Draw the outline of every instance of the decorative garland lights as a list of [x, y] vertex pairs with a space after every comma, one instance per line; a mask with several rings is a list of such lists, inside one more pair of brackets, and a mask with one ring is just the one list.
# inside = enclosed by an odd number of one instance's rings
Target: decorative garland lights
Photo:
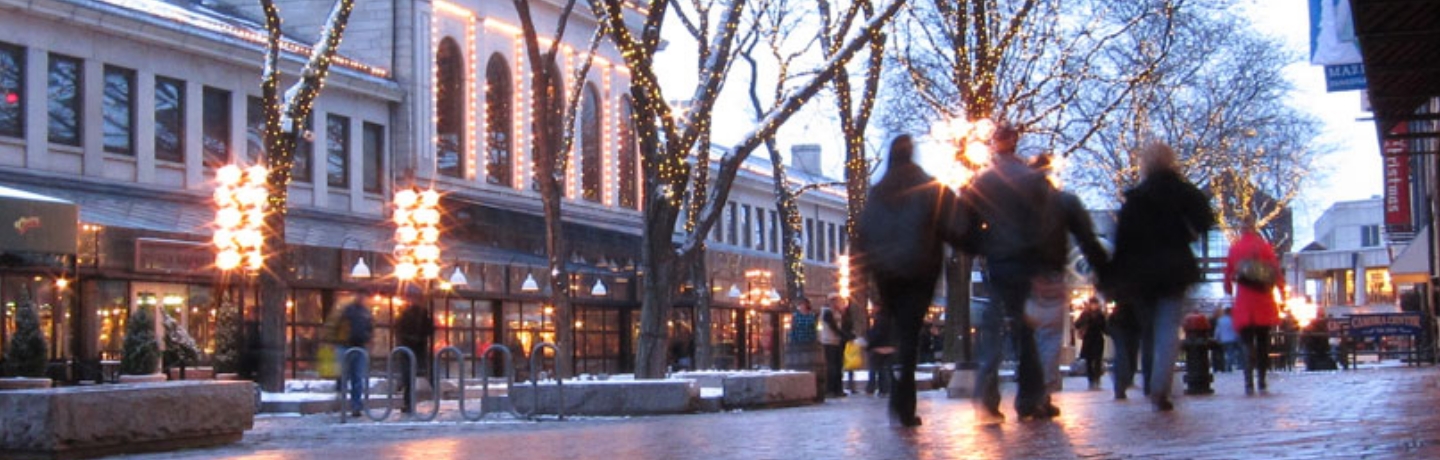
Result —
[[439, 193], [433, 190], [420, 191], [413, 189], [406, 189], [396, 192], [393, 200], [395, 207], [392, 220], [397, 226], [395, 235], [396, 245], [393, 253], [396, 261], [394, 275], [403, 282], [415, 279], [429, 280], [439, 278], [441, 269], [439, 263], [441, 252], [438, 244], [439, 236], [440, 213], [438, 209]]
[[262, 166], [254, 166], [244, 169], [232, 164], [217, 170], [218, 185], [213, 195], [217, 208], [215, 222], [216, 228], [212, 240], [217, 249], [215, 265], [222, 270], [233, 270], [243, 265], [247, 270], [259, 270], [263, 265], [263, 236], [262, 232], [266, 197], [265, 182], [268, 171]]

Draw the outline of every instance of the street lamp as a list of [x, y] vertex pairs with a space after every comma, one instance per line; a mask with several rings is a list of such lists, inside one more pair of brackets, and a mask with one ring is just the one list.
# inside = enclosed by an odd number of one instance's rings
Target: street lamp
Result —
[[256, 165], [245, 169], [233, 164], [217, 169], [218, 184], [213, 195], [216, 207], [215, 230], [211, 240], [217, 249], [215, 264], [220, 270], [229, 271], [243, 266], [249, 270], [255, 271], [263, 267], [262, 249], [264, 237], [262, 232], [266, 197], [265, 186], [266, 168]]
[[395, 276], [402, 281], [408, 281], [413, 279], [432, 280], [439, 278], [440, 272], [439, 260], [441, 253], [438, 243], [440, 235], [440, 213], [438, 209], [439, 194], [433, 190], [404, 189], [396, 192], [394, 199], [395, 210], [391, 218], [396, 225], [395, 268]]

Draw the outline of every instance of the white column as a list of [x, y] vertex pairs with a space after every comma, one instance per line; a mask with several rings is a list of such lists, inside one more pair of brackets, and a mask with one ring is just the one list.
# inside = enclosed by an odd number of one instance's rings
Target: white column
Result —
[[184, 87], [184, 116], [185, 120], [184, 129], [185, 134], [184, 151], [185, 184], [187, 189], [198, 189], [204, 181], [203, 166], [203, 85], [187, 80]]
[[136, 78], [134, 96], [134, 143], [137, 171], [136, 182], [141, 183], [155, 183], [154, 135], [155, 117], [155, 74], [144, 70], [138, 70], [134, 73]]
[[82, 66], [82, 79], [81, 140], [83, 151], [83, 170], [85, 176], [103, 176], [104, 165], [103, 128], [103, 114], [102, 105], [104, 94], [104, 80], [103, 63], [97, 60], [84, 60]]
[[26, 167], [33, 170], [44, 170], [49, 169], [46, 156], [49, 150], [48, 131], [48, 99], [47, 95], [48, 69], [48, 53], [34, 47], [27, 47], [25, 85], [22, 96], [25, 103], [24, 124], [24, 134], [26, 142]]
[[322, 105], [318, 100], [312, 105], [311, 117], [312, 121], [310, 128], [312, 135], [312, 157], [309, 165], [311, 172], [313, 191], [313, 197], [310, 205], [321, 208], [328, 208], [328, 177], [327, 173], [328, 145], [328, 121]]

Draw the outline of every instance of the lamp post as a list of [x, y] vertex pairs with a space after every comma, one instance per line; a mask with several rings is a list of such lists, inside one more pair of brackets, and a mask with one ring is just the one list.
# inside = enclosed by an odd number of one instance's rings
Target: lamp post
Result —
[[[229, 308], [238, 308], [236, 324], [228, 325], [217, 323], [216, 328], [228, 326], [240, 329], [227, 331], [239, 340], [227, 340], [227, 346], [245, 348], [250, 341], [258, 338], [247, 338], [245, 333], [244, 294], [250, 287], [250, 274], [258, 272], [264, 265], [263, 236], [264, 221], [268, 196], [265, 186], [268, 171], [264, 166], [255, 165], [245, 168], [233, 164], [217, 169], [216, 174], [218, 183], [213, 195], [216, 208], [215, 227], [212, 242], [217, 249], [215, 265], [221, 272], [220, 286], [223, 298], [230, 297], [229, 277], [234, 270], [244, 268], [240, 273], [242, 294], [239, 302]], [[232, 357], [238, 357], [241, 350], [230, 350]], [[226, 308], [223, 301], [218, 308]]]

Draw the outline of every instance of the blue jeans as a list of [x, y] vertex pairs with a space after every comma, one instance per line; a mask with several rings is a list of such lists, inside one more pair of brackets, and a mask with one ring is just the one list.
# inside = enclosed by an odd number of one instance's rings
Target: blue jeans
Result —
[[1222, 347], [1224, 354], [1223, 370], [1228, 373], [1238, 366], [1243, 367], [1244, 363], [1243, 350], [1239, 341], [1228, 342], [1222, 343]]
[[362, 398], [367, 386], [368, 366], [368, 356], [363, 353], [351, 353], [350, 350], [365, 350], [358, 347], [347, 347], [341, 349], [343, 380], [349, 388], [351, 405], [351, 411], [363, 410]]
[[1159, 298], [1150, 303], [1137, 304], [1137, 311], [1141, 320], [1142, 361], [1146, 371], [1146, 394], [1154, 401], [1168, 400], [1171, 394], [1175, 363], [1178, 353], [1182, 298]]
[[1007, 318], [1010, 328], [1009, 334], [1018, 360], [1017, 375], [1018, 390], [1015, 402], [1016, 411], [1022, 416], [1033, 413], [1049, 401], [1033, 330], [1024, 319], [1024, 306], [1030, 290], [1030, 274], [1021, 266], [992, 262], [986, 280], [991, 292], [991, 304], [980, 310], [977, 341], [978, 357], [974, 400], [992, 412], [998, 413], [1001, 400], [998, 372], [1003, 355], [1003, 338]]
[[1111, 336], [1114, 347], [1113, 370], [1112, 374], [1114, 390], [1117, 397], [1124, 394], [1127, 389], [1134, 385], [1134, 379], [1139, 363], [1138, 359], [1140, 331], [1126, 327], [1108, 326], [1107, 331]]
[[[1068, 317], [1067, 307], [1069, 298], [1065, 296], [1046, 298], [1032, 291], [1026, 303], [1026, 321], [1034, 328], [1034, 335], [1046, 390], [1053, 393], [1062, 390], [1062, 379], [1059, 368], [1062, 360], [1064, 325]], [[1043, 275], [1052, 283], [1064, 283], [1063, 273]]]

